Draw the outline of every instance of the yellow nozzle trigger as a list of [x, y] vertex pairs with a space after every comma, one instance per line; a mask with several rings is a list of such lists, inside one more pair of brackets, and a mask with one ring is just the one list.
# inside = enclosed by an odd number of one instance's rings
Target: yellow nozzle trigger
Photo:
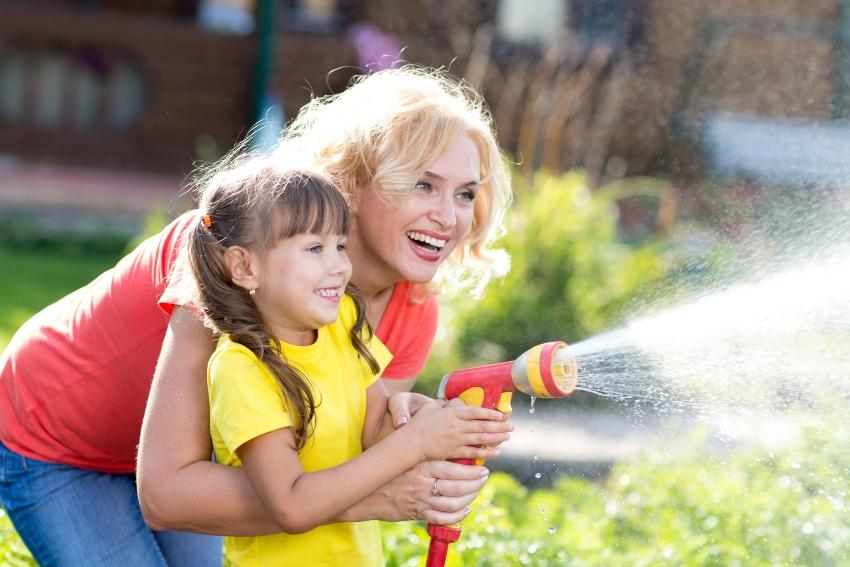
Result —
[[460, 393], [458, 397], [468, 406], [482, 407], [484, 399], [484, 390], [480, 387], [472, 387]]
[[512, 392], [503, 392], [501, 395], [498, 403], [496, 409], [501, 412], [509, 415], [512, 411], [511, 401], [512, 397]]
[[[480, 387], [472, 387], [459, 394], [459, 398], [467, 405], [479, 407], [483, 407], [484, 395], [484, 390]], [[511, 404], [512, 392], [503, 392], [500, 396], [496, 409], [503, 413], [511, 413], [512, 409]], [[475, 463], [482, 466], [485, 462], [485, 459], [478, 458]]]

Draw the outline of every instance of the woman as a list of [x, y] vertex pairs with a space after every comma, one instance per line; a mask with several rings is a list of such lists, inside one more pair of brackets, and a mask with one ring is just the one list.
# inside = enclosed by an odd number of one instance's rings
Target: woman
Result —
[[[242, 473], [210, 462], [209, 416], [204, 369], [213, 348], [212, 336], [187, 306], [193, 295], [182, 283], [181, 236], [197, 218], [197, 213], [187, 213], [91, 284], [48, 308], [20, 329], [0, 360], [0, 437], [4, 468], [0, 496], [20, 533], [42, 563], [201, 564], [220, 560], [220, 542], [188, 533], [145, 530], [133, 489], [134, 453], [142, 407], [150, 392], [139, 452], [138, 483], [145, 518], [153, 529], [252, 536], [277, 531]], [[350, 197], [354, 215], [350, 244], [354, 281], [364, 293], [370, 322], [395, 357], [384, 374], [393, 389], [408, 389], [423, 366], [436, 328], [436, 305], [427, 286], [443, 264], [449, 280], [484, 282], [491, 264], [486, 246], [497, 233], [509, 193], [507, 176], [480, 99], [437, 74], [408, 69], [383, 72], [366, 78], [334, 100], [314, 101], [298, 118], [278, 151], [306, 153], [317, 166], [330, 172]], [[442, 462], [422, 464], [344, 512], [338, 520], [419, 518], [436, 524], [460, 520], [486, 477], [486, 469]], [[395, 421], [402, 424], [415, 406], [394, 408]], [[32, 471], [37, 470], [43, 484], [34, 484]], [[152, 386], [149, 377], [160, 354]], [[158, 314], [157, 302], [169, 316]]]

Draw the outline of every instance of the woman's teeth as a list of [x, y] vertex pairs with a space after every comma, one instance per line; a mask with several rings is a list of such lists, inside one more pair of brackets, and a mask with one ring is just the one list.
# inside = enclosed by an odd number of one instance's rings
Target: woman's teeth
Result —
[[414, 231], [407, 231], [405, 235], [419, 245], [425, 245], [436, 250], [442, 249], [447, 244], [447, 239], [441, 239], [433, 237]]

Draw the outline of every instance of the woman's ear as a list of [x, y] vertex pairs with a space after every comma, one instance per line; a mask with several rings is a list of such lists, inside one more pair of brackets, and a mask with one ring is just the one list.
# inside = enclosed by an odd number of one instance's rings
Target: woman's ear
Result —
[[257, 261], [255, 255], [249, 250], [240, 246], [231, 246], [224, 252], [224, 260], [232, 280], [234, 284], [247, 290], [256, 289], [260, 287], [260, 283], [257, 274]]
[[348, 205], [349, 210], [352, 216], [357, 215], [358, 211], [359, 203], [358, 192], [356, 192], [347, 199]]

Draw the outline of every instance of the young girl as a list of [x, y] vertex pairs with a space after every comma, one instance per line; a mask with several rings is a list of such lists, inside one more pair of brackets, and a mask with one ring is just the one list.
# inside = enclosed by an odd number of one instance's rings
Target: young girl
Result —
[[284, 533], [264, 537], [226, 537], [226, 556], [234, 565], [383, 565], [377, 522], [331, 523], [339, 514], [421, 460], [455, 457], [491, 457], [499, 450], [472, 446], [503, 441], [507, 433], [481, 433], [481, 427], [470, 426], [470, 418], [499, 418], [458, 404], [431, 402], [418, 410], [408, 424], [394, 432], [387, 415], [387, 393], [378, 376], [392, 356], [366, 323], [364, 307], [353, 290], [345, 291], [353, 269], [345, 251], [350, 218], [345, 198], [328, 180], [317, 174], [284, 169], [263, 158], [248, 158], [209, 179], [199, 206], [202, 213], [189, 238], [189, 258], [200, 292], [200, 306], [208, 323], [221, 337], [208, 365], [211, 432], [217, 462], [243, 468], [265, 508]]

